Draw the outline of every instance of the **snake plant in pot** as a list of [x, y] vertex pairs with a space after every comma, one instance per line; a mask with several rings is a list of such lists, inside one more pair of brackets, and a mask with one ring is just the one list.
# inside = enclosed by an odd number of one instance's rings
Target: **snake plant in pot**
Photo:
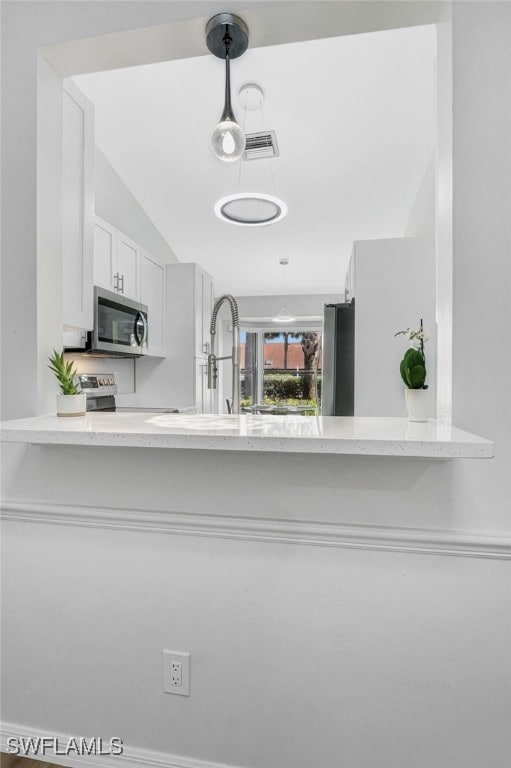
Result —
[[76, 382], [76, 371], [73, 366], [73, 363], [64, 359], [64, 352], [59, 353], [54, 350], [53, 355], [49, 357], [49, 363], [48, 367], [53, 371], [58, 381], [61, 390], [57, 397], [57, 416], [84, 416], [86, 409], [86, 395], [80, 391], [79, 385]]
[[400, 364], [400, 373], [405, 386], [405, 400], [410, 422], [427, 422], [429, 413], [429, 399], [428, 386], [425, 382], [427, 373], [424, 349], [424, 344], [429, 338], [428, 334], [424, 332], [423, 323], [421, 318], [419, 330], [409, 328], [398, 332], [394, 336], [405, 335], [413, 343], [405, 352]]

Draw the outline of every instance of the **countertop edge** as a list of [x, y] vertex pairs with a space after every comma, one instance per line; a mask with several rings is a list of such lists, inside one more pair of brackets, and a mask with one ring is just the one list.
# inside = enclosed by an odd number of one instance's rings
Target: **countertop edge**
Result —
[[494, 442], [472, 435], [470, 440], [422, 440], [343, 437], [333, 438], [316, 438], [285, 436], [252, 436], [167, 433], [158, 434], [152, 433], [81, 431], [73, 432], [48, 429], [19, 429], [2, 426], [0, 440], [5, 443], [22, 443], [36, 445], [60, 445], [173, 449], [182, 450], [197, 450], [345, 455], [385, 456], [438, 459], [467, 458], [491, 458], [495, 455]]

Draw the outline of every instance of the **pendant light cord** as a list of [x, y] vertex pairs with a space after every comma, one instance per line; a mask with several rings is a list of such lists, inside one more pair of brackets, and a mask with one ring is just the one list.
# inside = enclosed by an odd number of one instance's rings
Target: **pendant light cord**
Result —
[[[246, 134], [246, 128], [247, 106], [247, 101], [248, 97], [245, 93], [245, 102], [243, 120], [243, 133]], [[243, 156], [242, 156], [239, 163], [238, 178], [238, 192], [241, 188], [241, 181], [243, 162], [242, 163]]]
[[[274, 172], [273, 168], [272, 159], [268, 158], [269, 165], [272, 179], [273, 187], [274, 192], [276, 188]], [[262, 102], [261, 101], [260, 109], [261, 113], [261, 117], [263, 125], [263, 129], [266, 134], [266, 129], [266, 125], [264, 117], [263, 106]]]
[[232, 41], [232, 37], [230, 36], [227, 26], [226, 28], [226, 32], [223, 39], [226, 53], [225, 57], [226, 65], [225, 94], [224, 110], [220, 121], [230, 120], [236, 122], [232, 111], [231, 99], [230, 76], [230, 62], [229, 53]]

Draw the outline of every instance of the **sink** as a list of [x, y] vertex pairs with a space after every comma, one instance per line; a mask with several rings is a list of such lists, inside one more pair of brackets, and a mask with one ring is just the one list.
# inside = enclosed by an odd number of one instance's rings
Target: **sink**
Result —
[[120, 407], [116, 407], [116, 412], [127, 413], [155, 413], [170, 414], [189, 413], [195, 409], [195, 406], [192, 406], [180, 408], [174, 408], [170, 407], [168, 408], [152, 407], [122, 406]]
[[200, 414], [184, 414], [184, 415], [172, 413], [168, 414], [157, 414], [151, 421], [151, 423], [158, 426], [183, 430], [200, 431], [227, 431], [239, 433], [240, 430], [261, 431], [267, 429], [269, 423], [273, 424], [275, 420], [271, 417], [244, 415]]

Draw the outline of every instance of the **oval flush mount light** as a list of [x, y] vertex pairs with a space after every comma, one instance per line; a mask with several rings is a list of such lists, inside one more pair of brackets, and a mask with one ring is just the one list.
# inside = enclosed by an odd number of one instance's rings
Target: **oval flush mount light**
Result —
[[242, 226], [262, 226], [275, 223], [285, 217], [288, 210], [286, 204], [278, 198], [269, 195], [257, 193], [237, 193], [218, 200], [214, 209], [217, 216], [225, 221]]

